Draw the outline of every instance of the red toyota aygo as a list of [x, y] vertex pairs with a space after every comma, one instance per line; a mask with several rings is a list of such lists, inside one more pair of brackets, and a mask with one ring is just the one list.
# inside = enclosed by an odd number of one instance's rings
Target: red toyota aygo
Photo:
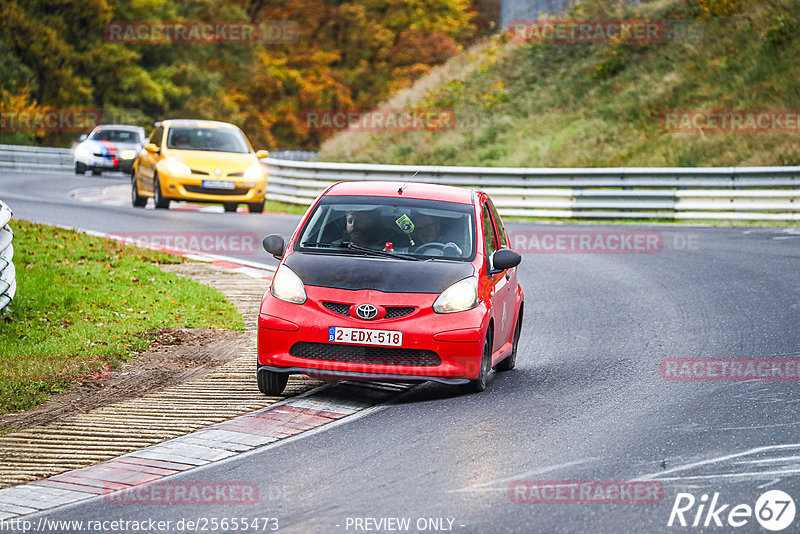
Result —
[[489, 197], [481, 191], [441, 185], [379, 181], [375, 182], [339, 182], [327, 188], [310, 207], [287, 244], [281, 235], [273, 234], [263, 238], [264, 249], [280, 261], [269, 290], [264, 295], [258, 320], [258, 387], [266, 396], [282, 394], [290, 374], [300, 373], [324, 379], [431, 381], [462, 386], [468, 392], [484, 391], [489, 370], [506, 371], [514, 368], [523, 315], [524, 296], [515, 272], [522, 256], [508, 248], [508, 237], [501, 220]]

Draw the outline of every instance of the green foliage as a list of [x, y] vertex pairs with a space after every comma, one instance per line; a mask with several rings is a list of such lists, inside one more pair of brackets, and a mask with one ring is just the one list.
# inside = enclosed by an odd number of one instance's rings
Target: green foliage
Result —
[[[555, 167], [783, 165], [798, 161], [798, 132], [765, 131], [677, 132], [663, 126], [662, 114], [676, 110], [783, 110], [789, 112], [800, 109], [800, 61], [800, 3], [796, 0], [770, 0], [714, 3], [714, 16], [703, 16], [697, 0], [671, 0], [633, 5], [605, 0], [589, 0], [577, 3], [571, 14], [575, 19], [616, 19], [663, 20], [673, 29], [663, 41], [651, 43], [602, 42], [589, 44], [567, 43], [495, 43], [506, 51], [497, 62], [487, 62], [484, 57], [475, 57], [465, 76], [455, 80], [445, 65], [448, 76], [420, 82], [425, 91], [410, 90], [412, 106], [454, 109], [457, 128], [432, 132], [378, 133], [369, 139], [351, 131], [327, 141], [319, 157], [324, 160], [414, 164]], [[395, 146], [405, 147], [403, 157], [396, 157]]]
[[[0, 5], [0, 90], [11, 96], [1, 102], [5, 110], [75, 107], [104, 109], [104, 115], [150, 128], [153, 121], [171, 117], [191, 117], [231, 121], [242, 127], [258, 148], [316, 147], [327, 134], [309, 130], [303, 119], [304, 112], [320, 108], [367, 109], [452, 56], [474, 36], [470, 0], [353, 0], [347, 1], [305, 0], [273, 2], [228, 0], [181, 3], [153, 0], [5, 0]], [[107, 42], [103, 32], [108, 22], [129, 20], [173, 21], [177, 20], [275, 22], [297, 23], [296, 40], [284, 43], [222, 44], [122, 44]], [[21, 136], [31, 142], [67, 145], [76, 134], [34, 133]], [[0, 142], [8, 142], [11, 136], [0, 131]], [[481, 5], [484, 14], [493, 8]]]
[[27, 408], [44, 400], [48, 394], [65, 388], [73, 381], [103, 373], [138, 351], [146, 349], [158, 331], [171, 327], [195, 327], [243, 329], [242, 318], [217, 290], [190, 280], [161, 271], [154, 262], [171, 263], [180, 262], [183, 258], [132, 247], [66, 230], [15, 220], [13, 224], [18, 287], [15, 299], [0, 321], [0, 413]]

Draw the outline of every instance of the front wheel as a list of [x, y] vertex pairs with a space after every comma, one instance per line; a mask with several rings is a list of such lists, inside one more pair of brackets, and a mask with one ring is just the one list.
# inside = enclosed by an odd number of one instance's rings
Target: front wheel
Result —
[[286, 373], [278, 373], [264, 369], [257, 372], [257, 378], [259, 391], [265, 395], [270, 396], [276, 396], [282, 394], [287, 384], [289, 375]]
[[227, 212], [236, 212], [238, 205], [237, 203], [223, 203], [224, 211]]
[[516, 361], [519, 340], [521, 332], [522, 322], [522, 309], [520, 312], [515, 328], [511, 354], [494, 367], [495, 371], [500, 372], [510, 371], [510, 370], [514, 369]]
[[138, 189], [138, 182], [134, 173], [132, 177], [131, 195], [131, 199], [133, 207], [144, 207], [147, 202], [147, 197], [140, 196]]
[[478, 393], [484, 391], [486, 388], [488, 375], [491, 368], [491, 345], [490, 340], [491, 334], [491, 330], [489, 330], [484, 344], [479, 373], [477, 378], [468, 382], [468, 383], [463, 386], [464, 393]]
[[83, 175], [87, 169], [85, 164], [81, 162], [76, 162], [75, 165], [75, 174], [78, 175]]
[[153, 197], [156, 209], [168, 209], [170, 204], [170, 200], [163, 197], [161, 190], [160, 182], [157, 176], [153, 184], [153, 190], [154, 188]]
[[248, 209], [250, 213], [262, 213], [264, 209], [264, 205], [265, 203], [266, 202], [262, 201], [260, 202], [252, 203], [248, 203]]
[[92, 168], [94, 169], [91, 169], [91, 174], [94, 176], [99, 176], [102, 174], [102, 170], [96, 168]]

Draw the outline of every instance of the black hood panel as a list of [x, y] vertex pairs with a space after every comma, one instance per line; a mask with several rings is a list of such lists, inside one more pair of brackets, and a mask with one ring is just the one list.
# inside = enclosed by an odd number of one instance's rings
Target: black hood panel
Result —
[[351, 290], [369, 289], [392, 293], [440, 293], [453, 283], [474, 274], [473, 265], [468, 262], [446, 261], [441, 260], [420, 261], [397, 260], [390, 258], [377, 258], [346, 254], [302, 253], [297, 251], [286, 258], [285, 265], [295, 272], [306, 285]]

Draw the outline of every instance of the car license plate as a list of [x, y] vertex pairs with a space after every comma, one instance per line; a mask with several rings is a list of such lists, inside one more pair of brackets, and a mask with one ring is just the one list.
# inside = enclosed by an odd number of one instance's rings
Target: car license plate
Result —
[[402, 346], [402, 331], [391, 331], [337, 327], [329, 327], [329, 342], [370, 345], [393, 346]]
[[230, 190], [235, 189], [235, 183], [230, 181], [203, 180], [202, 185], [205, 188], [221, 189], [225, 189]]

